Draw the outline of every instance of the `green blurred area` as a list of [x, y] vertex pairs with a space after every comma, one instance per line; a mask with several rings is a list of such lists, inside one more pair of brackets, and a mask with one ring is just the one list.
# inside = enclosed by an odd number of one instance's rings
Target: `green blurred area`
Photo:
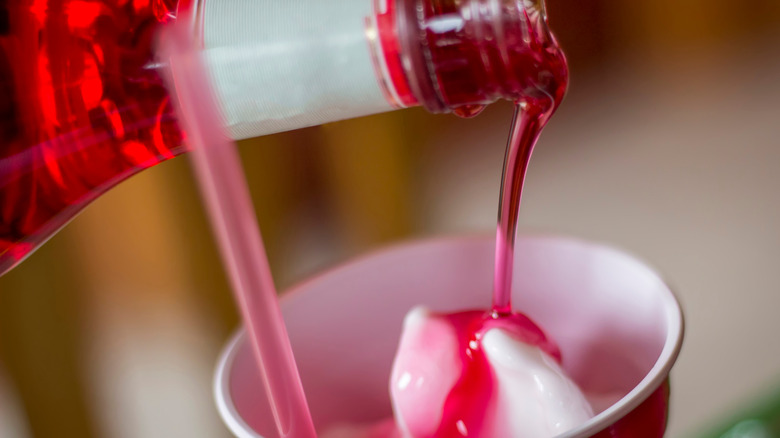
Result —
[[[239, 323], [186, 158], [178, 158], [138, 175], [102, 197], [22, 265], [0, 279], [0, 393], [0, 436], [4, 419], [11, 437], [42, 437], [145, 436], [227, 436], [210, 401], [210, 370], [224, 341]], [[241, 151], [271, 265], [281, 289], [315, 272], [392, 241], [423, 236], [433, 227], [421, 213], [433, 207], [420, 201], [419, 184], [438, 165], [431, 162], [435, 140], [458, 125], [478, 122], [428, 114], [418, 108], [241, 142]], [[550, 0], [547, 8], [551, 23], [570, 60], [574, 87], [596, 83], [580, 80], [605, 74], [623, 59], [672, 78], [679, 61], [693, 54], [717, 57], [722, 48], [750, 51], [764, 36], [780, 34], [780, 1], [762, 0], [743, 4], [721, 0], [590, 1]], [[779, 437], [780, 396], [774, 395], [753, 411], [697, 437]], [[500, 107], [482, 116], [499, 120], [508, 117], [507, 108]], [[138, 390], [146, 380], [160, 383]], [[480, 143], [467, 146], [479, 154]], [[182, 362], [168, 362], [168, 353]], [[712, 412], [714, 423], [721, 413]]]
[[776, 385], [770, 391], [761, 395], [745, 406], [740, 408], [737, 413], [724, 420], [717, 421], [717, 425], [704, 432], [691, 435], [691, 438], [772, 438], [780, 436], [780, 386]]

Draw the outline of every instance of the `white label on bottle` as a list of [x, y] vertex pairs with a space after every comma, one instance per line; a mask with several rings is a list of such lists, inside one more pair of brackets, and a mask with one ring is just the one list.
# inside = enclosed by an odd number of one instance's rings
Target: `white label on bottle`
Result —
[[376, 76], [366, 35], [366, 18], [372, 14], [372, 2], [368, 0], [209, 0], [203, 6], [203, 29], [204, 55], [231, 134], [237, 140], [386, 111], [393, 109], [384, 97]]

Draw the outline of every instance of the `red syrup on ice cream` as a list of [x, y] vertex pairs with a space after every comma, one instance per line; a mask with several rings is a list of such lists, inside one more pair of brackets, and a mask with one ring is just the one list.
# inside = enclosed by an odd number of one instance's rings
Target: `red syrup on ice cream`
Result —
[[495, 380], [492, 375], [492, 371], [482, 347], [481, 340], [487, 331], [494, 328], [501, 328], [517, 339], [537, 347], [560, 362], [561, 356], [558, 347], [532, 320], [520, 313], [498, 316], [482, 311], [468, 311], [443, 315], [455, 330], [459, 345], [458, 349], [463, 366], [461, 375], [445, 401], [441, 422], [434, 437], [447, 437], [480, 436], [485, 418], [492, 410], [490, 404]]

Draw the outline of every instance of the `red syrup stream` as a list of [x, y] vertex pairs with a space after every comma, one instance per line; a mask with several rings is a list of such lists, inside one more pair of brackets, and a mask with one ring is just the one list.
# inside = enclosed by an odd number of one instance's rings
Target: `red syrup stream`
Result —
[[499, 205], [496, 239], [493, 300], [492, 313], [496, 316], [510, 315], [512, 311], [511, 300], [513, 271], [514, 249], [519, 210], [526, 173], [534, 147], [542, 130], [549, 120], [555, 108], [551, 99], [537, 99], [517, 103], [505, 157]]
[[536, 323], [522, 313], [512, 312], [511, 297], [512, 270], [517, 219], [525, 176], [533, 149], [540, 134], [556, 107], [553, 99], [535, 99], [517, 103], [506, 152], [498, 216], [493, 306], [491, 311], [468, 311], [442, 315], [456, 332], [463, 368], [462, 375], [448, 395], [444, 405], [442, 419], [434, 437], [439, 438], [481, 436], [489, 432], [484, 430], [483, 423], [489, 423], [488, 415], [493, 411], [491, 404], [494, 380], [490, 366], [481, 347], [481, 339], [487, 331], [494, 328], [504, 329], [517, 339], [541, 349], [560, 363], [561, 357], [559, 348]]
[[423, 0], [412, 10], [399, 10], [417, 22], [422, 45], [429, 51], [420, 57], [408, 56], [408, 64], [428, 66], [427, 74], [413, 74], [418, 78], [432, 77], [430, 85], [423, 80], [417, 82], [420, 99], [431, 112], [440, 112], [447, 107], [461, 117], [475, 116], [485, 105], [500, 99], [515, 102], [516, 109], [507, 147], [500, 198], [496, 242], [493, 305], [489, 311], [479, 310], [440, 315], [455, 332], [462, 362], [461, 375], [446, 397], [440, 423], [431, 436], [437, 438], [490, 436], [492, 422], [495, 378], [482, 347], [482, 337], [490, 328], [502, 328], [515, 338], [540, 349], [561, 362], [558, 346], [528, 317], [511, 309], [512, 270], [517, 219], [526, 171], [533, 149], [542, 130], [562, 100], [568, 85], [568, 69], [563, 52], [549, 29], [542, 0], [497, 0], [491, 1]]
[[[443, 17], [458, 16], [463, 18], [463, 26], [447, 27], [439, 32], [437, 26], [423, 26], [426, 45], [430, 50], [429, 63], [434, 66], [435, 78], [432, 88], [439, 91], [439, 99], [445, 107], [456, 108], [455, 114], [465, 117], [476, 115], [484, 103], [500, 99], [512, 100], [516, 106], [505, 157], [497, 224], [493, 300], [491, 311], [478, 310], [441, 315], [455, 332], [463, 371], [445, 399], [440, 423], [431, 438], [490, 437], [495, 405], [493, 371], [482, 348], [482, 338], [491, 328], [502, 328], [516, 339], [539, 348], [561, 363], [560, 349], [534, 321], [521, 313], [513, 311], [511, 303], [515, 234], [524, 180], [533, 149], [541, 132], [563, 99], [568, 83], [568, 70], [565, 58], [557, 42], [549, 31], [542, 1], [516, 2], [511, 0], [495, 2], [500, 8], [473, 8], [463, 12], [464, 5], [479, 6], [482, 2], [464, 3], [448, 0], [424, 1], [423, 16], [430, 20]], [[426, 105], [435, 111], [437, 105]]]

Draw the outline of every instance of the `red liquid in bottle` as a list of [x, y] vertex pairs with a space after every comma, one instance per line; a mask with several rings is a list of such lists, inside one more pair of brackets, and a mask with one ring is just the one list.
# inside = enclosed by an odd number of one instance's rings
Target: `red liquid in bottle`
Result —
[[6, 1], [0, 8], [0, 65], [0, 275], [13, 267], [86, 205], [106, 190], [135, 173], [184, 152], [182, 133], [176, 123], [167, 92], [163, 86], [152, 53], [154, 34], [160, 24], [175, 19], [177, 0], [120, 0], [99, 2], [76, 0]]

